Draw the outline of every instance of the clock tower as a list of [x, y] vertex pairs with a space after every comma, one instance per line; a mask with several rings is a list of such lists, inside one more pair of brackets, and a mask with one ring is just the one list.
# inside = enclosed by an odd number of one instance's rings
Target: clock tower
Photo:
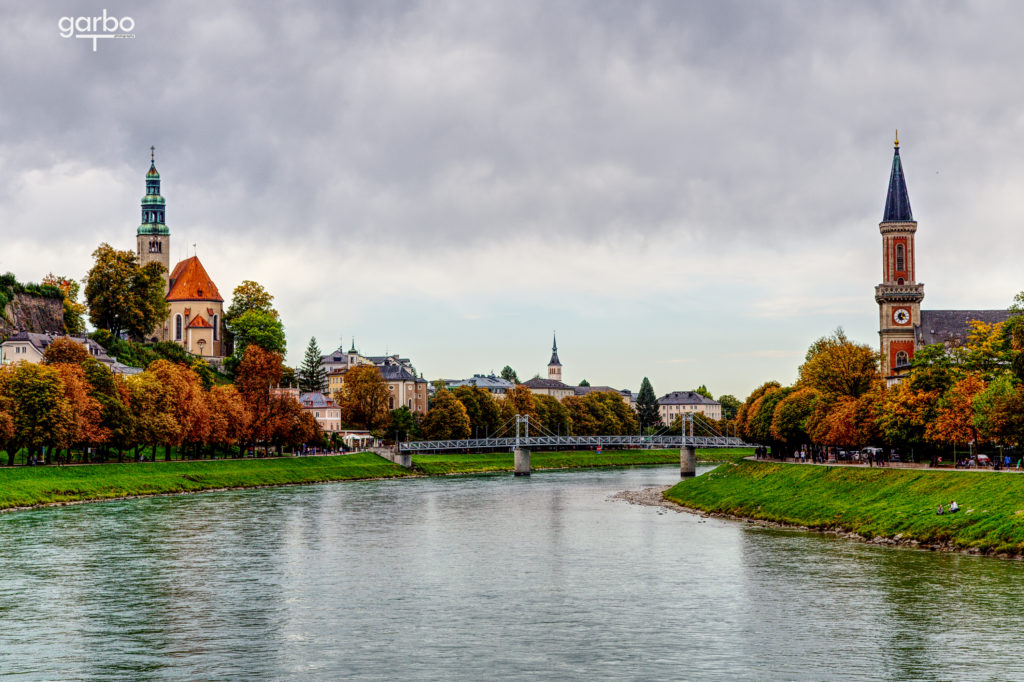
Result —
[[879, 306], [880, 322], [881, 368], [885, 376], [891, 376], [909, 364], [914, 353], [915, 341], [915, 326], [920, 324], [920, 303], [924, 296], [923, 284], [916, 282], [915, 256], [915, 238], [917, 223], [913, 218], [899, 151], [898, 133], [894, 143], [894, 154], [883, 218], [879, 226], [882, 237], [882, 283], [875, 287], [875, 299]]

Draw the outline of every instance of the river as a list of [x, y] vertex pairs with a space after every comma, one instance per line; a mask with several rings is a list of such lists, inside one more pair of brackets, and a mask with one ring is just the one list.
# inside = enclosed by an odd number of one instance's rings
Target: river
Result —
[[615, 491], [677, 481], [678, 470], [669, 467], [535, 473], [530, 479], [494, 476], [355, 482], [151, 498], [0, 514], [0, 672], [32, 679], [511, 679], [1024, 679], [1024, 612], [1020, 609], [1024, 566], [1017, 562], [872, 546], [808, 533], [780, 531], [612, 501]]

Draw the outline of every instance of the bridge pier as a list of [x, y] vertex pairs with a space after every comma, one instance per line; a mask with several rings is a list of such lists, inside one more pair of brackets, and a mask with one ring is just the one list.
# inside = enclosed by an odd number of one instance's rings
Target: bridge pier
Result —
[[696, 448], [692, 446], [682, 446], [680, 452], [680, 472], [682, 478], [694, 477], [696, 472]]
[[530, 465], [530, 451], [526, 448], [518, 447], [520, 448], [514, 448], [514, 476], [529, 476], [531, 468]]

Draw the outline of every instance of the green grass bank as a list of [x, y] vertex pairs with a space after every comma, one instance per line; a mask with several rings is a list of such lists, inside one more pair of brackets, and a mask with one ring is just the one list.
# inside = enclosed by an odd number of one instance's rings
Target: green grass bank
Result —
[[[360, 453], [338, 456], [131, 463], [116, 463], [59, 467], [53, 466], [0, 468], [0, 510], [135, 496], [182, 493], [218, 489], [409, 476], [467, 474], [512, 471], [513, 461], [512, 453], [437, 455], [418, 455], [413, 458], [414, 469], [406, 470], [374, 454]], [[625, 450], [599, 453], [591, 451], [537, 452], [531, 455], [533, 469], [592, 467], [613, 467], [679, 463], [678, 450]], [[699, 451], [698, 457], [709, 457], [722, 451]], [[738, 450], [726, 456], [735, 457], [750, 453]]]
[[[695, 509], [823, 530], [836, 529], [852, 532], [870, 540], [877, 537], [919, 542], [924, 545], [997, 554], [1024, 555], [1024, 476], [1012, 473], [848, 468], [742, 461], [721, 466], [705, 475], [679, 483], [664, 494], [667, 499]], [[962, 510], [955, 514], [936, 515], [938, 504], [947, 504], [955, 499]]]

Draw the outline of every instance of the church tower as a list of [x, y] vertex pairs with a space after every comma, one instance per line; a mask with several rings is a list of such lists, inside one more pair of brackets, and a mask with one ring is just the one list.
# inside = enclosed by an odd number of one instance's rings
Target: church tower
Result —
[[915, 327], [920, 324], [920, 304], [924, 296], [923, 284], [916, 282], [915, 256], [915, 236], [917, 224], [913, 217], [900, 156], [898, 134], [894, 142], [894, 154], [883, 218], [879, 225], [882, 241], [882, 283], [875, 287], [875, 299], [879, 306], [880, 322], [879, 329], [882, 363], [881, 368], [885, 376], [891, 376], [908, 365], [914, 353], [915, 339]]
[[140, 265], [145, 265], [150, 262], [157, 262], [165, 267], [165, 282], [169, 274], [170, 240], [169, 230], [165, 223], [165, 200], [160, 194], [160, 176], [155, 166], [155, 148], [151, 146], [151, 166], [146, 175], [146, 194], [141, 201], [142, 220], [137, 232], [137, 258]]
[[562, 367], [557, 354], [557, 343], [556, 338], [553, 334], [553, 346], [551, 359], [548, 365], [548, 379], [561, 382], [562, 380]]

